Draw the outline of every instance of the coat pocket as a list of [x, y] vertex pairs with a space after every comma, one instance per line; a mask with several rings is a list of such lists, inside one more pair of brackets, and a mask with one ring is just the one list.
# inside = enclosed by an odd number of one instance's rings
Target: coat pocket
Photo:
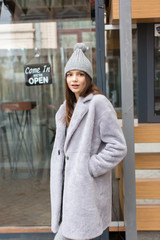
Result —
[[92, 178], [91, 177], [88, 167], [88, 163], [90, 158], [90, 153], [76, 152], [70, 152], [66, 154], [68, 158], [68, 161], [66, 158], [66, 165], [65, 169], [66, 177], [69, 176], [70, 176], [74, 177], [74, 181], [76, 181], [79, 177], [79, 180], [84, 179]]
[[92, 166], [91, 166], [93, 159], [93, 157], [96, 157], [94, 155], [96, 154], [92, 154], [88, 160], [88, 170], [91, 177], [95, 178], [94, 174], [92, 170]]

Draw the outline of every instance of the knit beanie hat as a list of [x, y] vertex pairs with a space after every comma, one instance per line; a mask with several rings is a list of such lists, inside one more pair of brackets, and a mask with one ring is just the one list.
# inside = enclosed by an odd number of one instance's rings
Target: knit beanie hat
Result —
[[66, 73], [72, 70], [79, 70], [83, 71], [88, 74], [91, 78], [92, 80], [93, 76], [93, 72], [92, 65], [88, 58], [84, 54], [87, 49], [86, 45], [83, 43], [77, 43], [74, 47], [74, 51], [73, 53], [66, 64], [64, 71], [64, 72], [66, 76]]

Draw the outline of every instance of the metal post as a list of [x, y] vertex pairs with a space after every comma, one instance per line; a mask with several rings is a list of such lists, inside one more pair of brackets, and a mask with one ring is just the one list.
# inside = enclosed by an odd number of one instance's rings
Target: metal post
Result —
[[[104, 26], [104, 0], [96, 0], [95, 3], [95, 10], [96, 28], [96, 71], [97, 81], [97, 85], [99, 88], [104, 94], [105, 96], [106, 92], [106, 88], [105, 69], [105, 49]], [[107, 228], [103, 233], [101, 240], [109, 240], [109, 228]]]
[[97, 85], [101, 91], [105, 94], [106, 94], [106, 89], [105, 70], [105, 48], [104, 29], [104, 0], [96, 0], [95, 3], [95, 10], [96, 28], [96, 71], [97, 81]]
[[125, 240], [137, 240], [136, 212], [136, 205], [135, 182], [135, 169], [134, 146], [134, 120], [133, 107], [134, 109], [133, 100], [133, 85], [132, 54], [132, 48], [131, 15], [131, 0], [119, 0], [119, 4], [120, 36], [120, 49], [121, 71], [121, 80], [122, 102], [122, 111], [123, 125], [123, 129], [127, 144], [128, 149], [128, 153], [123, 163], [124, 171], [124, 187], [125, 219], [125, 225], [126, 229], [125, 233], [126, 237]]

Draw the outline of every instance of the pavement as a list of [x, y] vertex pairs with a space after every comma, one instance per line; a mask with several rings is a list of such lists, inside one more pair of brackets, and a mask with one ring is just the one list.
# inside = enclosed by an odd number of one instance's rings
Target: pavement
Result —
[[0, 180], [0, 194], [1, 192], [0, 199], [0, 226], [37, 226], [35, 225], [43, 226], [50, 225], [50, 206], [49, 183], [49, 177], [44, 174], [42, 178], [38, 179], [34, 177], [22, 178], [11, 177], [9, 172], [4, 179], [2, 177]]

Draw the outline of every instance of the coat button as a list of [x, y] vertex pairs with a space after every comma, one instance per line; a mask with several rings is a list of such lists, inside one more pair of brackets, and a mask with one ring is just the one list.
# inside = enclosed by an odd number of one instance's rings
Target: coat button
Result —
[[69, 156], [67, 156], [66, 159], [69, 160]]

